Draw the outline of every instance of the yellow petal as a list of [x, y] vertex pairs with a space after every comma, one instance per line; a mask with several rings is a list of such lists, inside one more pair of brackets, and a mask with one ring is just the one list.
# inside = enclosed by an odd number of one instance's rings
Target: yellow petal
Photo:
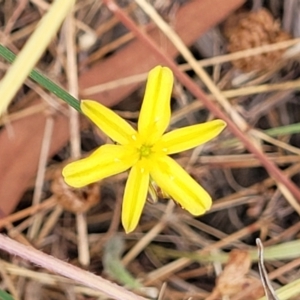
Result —
[[173, 86], [173, 73], [169, 68], [165, 67], [157, 66], [149, 72], [145, 93], [143, 102], [140, 113], [138, 124], [138, 130], [141, 136], [143, 136], [148, 144], [152, 144], [156, 142], [158, 138], [160, 138], [165, 131], [168, 126], [170, 121], [171, 111], [170, 104], [171, 94]]
[[185, 209], [194, 215], [200, 215], [210, 208], [212, 203], [210, 195], [179, 165], [171, 158], [167, 156], [156, 156], [153, 160], [152, 167], [150, 173], [151, 178], [155, 181], [162, 190], [168, 194]]
[[207, 122], [202, 124], [194, 125], [174, 130], [164, 135], [159, 143], [162, 142], [162, 146], [167, 154], [172, 154], [184, 151], [195, 147], [207, 142], [215, 137], [226, 127], [226, 123], [221, 120], [212, 120], [214, 121]]
[[97, 102], [92, 100], [81, 100], [81, 109], [85, 115], [89, 117], [102, 131], [114, 141], [122, 145], [128, 144], [131, 140], [132, 136], [136, 134], [136, 130], [132, 128], [132, 126], [127, 122], [115, 113], [112, 110]]
[[126, 184], [122, 208], [122, 223], [126, 233], [133, 231], [136, 227], [139, 221], [146, 200], [149, 184], [149, 172], [145, 166], [144, 160], [140, 160], [137, 164], [134, 165], [131, 170]]
[[64, 167], [62, 173], [64, 177], [65, 182], [69, 185], [73, 187], [82, 187], [84, 186], [108, 177], [125, 171], [131, 167], [138, 159], [139, 154], [133, 149], [128, 149], [127, 147], [118, 145], [103, 145], [88, 157], [71, 163]]

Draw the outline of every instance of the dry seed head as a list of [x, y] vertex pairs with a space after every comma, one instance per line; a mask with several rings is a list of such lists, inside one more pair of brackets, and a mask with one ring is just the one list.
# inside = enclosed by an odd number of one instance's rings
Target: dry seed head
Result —
[[[224, 25], [224, 34], [228, 40], [228, 52], [235, 52], [261, 46], [275, 43], [287, 40], [291, 38], [289, 34], [281, 30], [279, 21], [275, 20], [269, 11], [265, 9], [259, 9], [261, 10], [250, 12], [240, 12], [230, 16]], [[242, 59], [232, 61], [232, 64], [237, 68], [247, 72], [264, 70], [272, 67], [276, 61], [280, 60], [283, 50], [269, 52], [254, 56], [247, 57]]]

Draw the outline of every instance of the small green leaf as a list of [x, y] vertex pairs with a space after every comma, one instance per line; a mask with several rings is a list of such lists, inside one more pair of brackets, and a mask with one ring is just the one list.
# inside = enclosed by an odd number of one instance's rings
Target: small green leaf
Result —
[[138, 280], [133, 277], [124, 266], [121, 261], [121, 257], [124, 247], [124, 242], [122, 238], [118, 235], [116, 235], [109, 239], [105, 245], [104, 249], [103, 258], [103, 262], [104, 268], [106, 273], [114, 279], [125, 286], [132, 289], [138, 289], [142, 287]]
[[0, 290], [0, 299], [3, 300], [14, 300], [14, 298], [9, 294], [2, 290]]

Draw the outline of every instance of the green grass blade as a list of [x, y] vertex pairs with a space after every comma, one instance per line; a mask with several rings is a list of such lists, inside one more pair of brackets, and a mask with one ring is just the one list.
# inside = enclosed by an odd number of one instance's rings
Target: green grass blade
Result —
[[[39, 84], [39, 85], [43, 87], [67, 103], [79, 112], [81, 112], [80, 106], [80, 102], [66, 91], [40, 72], [36, 70], [32, 70], [30, 73], [29, 77]], [[15, 59], [16, 57], [17, 56], [4, 46], [0, 44], [0, 54], [4, 59], [10, 63], [12, 63]]]

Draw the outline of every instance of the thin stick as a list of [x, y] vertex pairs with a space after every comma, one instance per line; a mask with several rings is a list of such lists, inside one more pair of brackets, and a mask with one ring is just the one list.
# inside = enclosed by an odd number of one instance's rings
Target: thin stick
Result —
[[[78, 98], [78, 74], [76, 54], [76, 48], [75, 41], [76, 43], [75, 21], [73, 12], [66, 18], [65, 25], [66, 44], [67, 60], [67, 75], [69, 88], [69, 92], [75, 97]], [[81, 265], [88, 266], [90, 262], [90, 258], [88, 238], [88, 232], [86, 218], [84, 213], [77, 212], [76, 219], [78, 239], [78, 259]], [[70, 108], [70, 128], [71, 156], [73, 159], [77, 159], [81, 156], [80, 141], [80, 132], [79, 119], [78, 112], [71, 107]]]
[[49, 216], [45, 221], [39, 233], [39, 235], [35, 243], [36, 246], [40, 246], [42, 243], [44, 239], [49, 233], [57, 223], [58, 219], [63, 212], [64, 211], [62, 207], [59, 205], [54, 208]]
[[[33, 197], [32, 201], [32, 205], [38, 205], [41, 201], [44, 181], [46, 165], [47, 165], [47, 160], [50, 148], [51, 141], [51, 137], [53, 132], [54, 122], [53, 118], [50, 115], [46, 120], [45, 128], [44, 133], [40, 155], [38, 168]], [[43, 216], [40, 213], [36, 215], [30, 228], [29, 228], [27, 236], [31, 240], [35, 238], [40, 228], [42, 221]]]
[[[3, 265], [1, 261], [0, 263], [0, 273], [3, 281], [6, 287], [13, 296], [14, 299], [16, 300], [20, 300], [20, 297], [18, 292], [13, 283], [12, 277], [8, 275], [6, 270]], [[3, 299], [2, 297], [1, 299]]]
[[85, 213], [77, 213], [76, 216], [77, 231], [78, 237], [77, 235], [78, 241], [78, 259], [81, 265], [86, 266], [90, 265], [90, 259], [89, 246], [88, 237], [87, 226], [86, 217]]
[[128, 265], [135, 257], [139, 255], [146, 246], [151, 243], [151, 242], [165, 227], [168, 219], [171, 219], [171, 216], [173, 212], [175, 204], [172, 200], [170, 200], [166, 208], [165, 214], [164, 214], [159, 222], [148, 232], [142, 237], [134, 247], [130, 249], [130, 250], [122, 260], [123, 265]]
[[30, 215], [32, 215], [41, 210], [46, 209], [44, 210], [49, 209], [55, 206], [57, 203], [56, 199], [54, 197], [50, 197], [50, 198], [40, 204], [31, 206], [31, 207], [24, 209], [16, 213], [10, 215], [2, 219], [0, 219], [0, 229], [5, 226], [13, 222], [17, 221]]
[[1, 249], [9, 253], [20, 257], [40, 266], [56, 273], [71, 279], [84, 285], [94, 289], [102, 292], [108, 296], [118, 300], [147, 300], [146, 298], [136, 295], [122, 287], [112, 283], [99, 276], [93, 274], [44, 253], [31, 247], [25, 246], [3, 235], [0, 235], [0, 249]]
[[[235, 241], [240, 239], [261, 229], [262, 225], [270, 221], [270, 220], [261, 220], [254, 223], [226, 237], [221, 240], [211, 244], [196, 252], [198, 254], [206, 253], [215, 249], [219, 249], [228, 245]], [[146, 276], [145, 284], [149, 284], [153, 281], [164, 277], [168, 274], [173, 274], [177, 271], [187, 266], [191, 261], [189, 258], [183, 257], [165, 265], [159, 269], [151, 272]]]
[[[238, 59], [255, 55], [287, 48], [296, 44], [300, 42], [300, 38], [295, 39], [277, 43], [244, 50], [232, 53], [199, 60], [196, 62], [200, 66], [205, 67], [219, 64]], [[101, 84], [89, 87], [81, 91], [84, 97], [94, 94], [128, 85], [134, 83], [144, 82], [147, 78], [148, 73], [146, 72], [114, 80]], [[244, 95], [248, 95], [255, 92], [253, 89], [259, 88], [264, 91], [268, 91], [280, 89], [285, 90], [283, 89], [294, 88], [293, 80], [288, 87], [283, 84], [272, 84], [255, 86], [252, 90], [244, 89], [245, 88], [238, 89], [234, 89], [226, 91], [222, 91], [225, 97], [230, 98], [239, 96], [241, 92], [243, 96]], [[186, 63], [178, 66], [182, 71], [187, 71], [191, 70], [190, 64]]]

